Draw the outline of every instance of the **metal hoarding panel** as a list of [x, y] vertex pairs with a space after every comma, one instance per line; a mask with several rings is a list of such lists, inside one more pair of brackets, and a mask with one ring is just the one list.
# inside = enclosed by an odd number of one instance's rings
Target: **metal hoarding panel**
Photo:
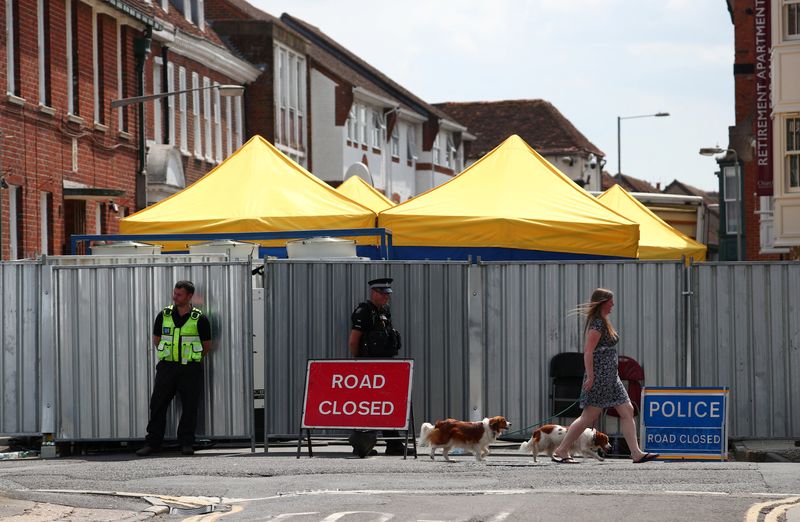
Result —
[[[175, 282], [182, 279], [192, 280], [196, 287], [193, 303], [205, 311], [212, 323], [213, 350], [205, 366], [205, 396], [198, 419], [198, 436], [217, 438], [250, 438], [252, 431], [252, 413], [251, 280], [249, 262], [230, 262], [213, 263], [196, 262], [189, 264], [125, 264], [52, 267], [55, 298], [56, 406], [56, 440], [125, 440], [142, 438], [146, 432], [149, 398], [152, 390], [156, 359], [152, 343], [152, 322], [159, 311], [171, 302], [171, 293]], [[169, 414], [167, 437], [175, 437], [176, 409], [174, 401]]]
[[485, 367], [483, 381], [485, 416], [503, 415], [519, 429], [551, 417], [551, 380], [549, 376], [550, 360], [557, 354], [564, 352], [582, 352], [584, 348], [584, 318], [575, 313], [576, 306], [587, 301], [596, 287], [608, 288], [615, 293], [615, 307], [610, 318], [621, 336], [618, 353], [633, 358], [644, 367], [646, 385], [675, 386], [685, 382], [685, 359], [681, 315], [682, 265], [678, 263], [640, 262], [580, 262], [486, 263], [483, 281]]
[[698, 302], [693, 316], [693, 357], [696, 363], [692, 373], [695, 384], [703, 386], [730, 386], [730, 436], [738, 438], [796, 438], [800, 432], [800, 387], [796, 377], [800, 372], [800, 282], [800, 264], [779, 263], [705, 263], [693, 266], [693, 290]]
[[31, 435], [40, 433], [40, 367], [40, 296], [41, 290], [40, 263], [36, 261], [14, 261], [0, 263], [0, 293], [2, 297], [0, 304], [0, 333], [2, 337], [2, 355], [0, 365], [2, 400], [0, 404], [0, 433], [7, 435]]
[[368, 298], [367, 281], [379, 277], [393, 277], [392, 322], [401, 334], [404, 346], [398, 356], [415, 360], [413, 399], [415, 423], [451, 416], [463, 418], [468, 416], [467, 294], [467, 263], [390, 262], [307, 262], [282, 260], [265, 262], [266, 353], [265, 358], [265, 431], [272, 436], [297, 434], [300, 425], [306, 364], [308, 358], [340, 358], [349, 356], [348, 339], [351, 327], [351, 314], [357, 305]]

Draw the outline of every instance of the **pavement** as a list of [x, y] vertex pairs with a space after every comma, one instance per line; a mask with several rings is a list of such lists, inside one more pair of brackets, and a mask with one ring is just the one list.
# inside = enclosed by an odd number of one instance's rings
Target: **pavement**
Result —
[[736, 461], [745, 462], [789, 462], [800, 463], [800, 440], [788, 439], [747, 439], [749, 440], [734, 441], [731, 445], [731, 452], [732, 456]]
[[[396, 490], [398, 473], [406, 473], [407, 483], [416, 488], [413, 503], [425, 503], [422, 491], [438, 488], [442, 477], [453, 476], [466, 488], [491, 490], [510, 485], [535, 494], [519, 496], [517, 490], [502, 491], [502, 498], [542, 499], [544, 506], [555, 505], [586, 509], [593, 496], [624, 488], [647, 497], [638, 501], [651, 510], [642, 520], [678, 520], [658, 510], [690, 505], [695, 509], [705, 506], [709, 520], [726, 520], [725, 516], [713, 514], [729, 503], [739, 502], [730, 512], [741, 512], [746, 505], [760, 506], [748, 521], [777, 520], [800, 522], [800, 490], [796, 462], [800, 462], [800, 448], [791, 440], [759, 440], [731, 441], [729, 462], [720, 468], [719, 463], [652, 463], [640, 468], [621, 458], [599, 463], [589, 459], [580, 466], [563, 468], [541, 457], [538, 466], [517, 452], [514, 443], [498, 444], [486, 465], [475, 464], [471, 457], [456, 457], [454, 465], [430, 461], [423, 452], [422, 459], [403, 461], [401, 457], [352, 458], [347, 444], [314, 444], [315, 459], [309, 459], [304, 445], [301, 459], [294, 459], [296, 446], [290, 442], [270, 446], [269, 453], [221, 444], [185, 459], [176, 451], [145, 459], [135, 457], [130, 449], [82, 453], [76, 456], [42, 460], [20, 447], [3, 447], [5, 441], [0, 440], [0, 459], [16, 459], [0, 465], [0, 518], [14, 520], [141, 520], [161, 515], [167, 520], [184, 518], [176, 514], [164, 515], [166, 508], [148, 496], [149, 508], [143, 509], [140, 494], [129, 497], [116, 491], [112, 496], [99, 490], [141, 491], [156, 492], [169, 501], [187, 502], [204, 493], [248, 499], [246, 512], [226, 514], [230, 519], [263, 519], [264, 504], [283, 502], [296, 513], [315, 511], [319, 501], [299, 495], [328, 488], [332, 476], [341, 490], [367, 491], [382, 503], [384, 496], [396, 512], [403, 513], [396, 503], [405, 493]], [[159, 481], [181, 468], [186, 485], [183, 489], [163, 486]], [[346, 511], [373, 504], [367, 499], [352, 507], [343, 499], [335, 508]], [[603, 497], [606, 502], [623, 502], [636, 496], [617, 494]], [[774, 497], [749, 498], [759, 492], [773, 493]], [[475, 501], [490, 506], [494, 497]], [[467, 501], [456, 497], [450, 500], [457, 506]], [[625, 504], [616, 504], [616, 510], [633, 509]], [[209, 512], [207, 521], [222, 515]], [[284, 491], [295, 492], [297, 497], [286, 496]], [[188, 504], [188, 511], [202, 505]], [[680, 495], [671, 500], [661, 495]], [[509, 511], [504, 507], [495, 507], [495, 511]], [[522, 503], [516, 512], [526, 512]]]

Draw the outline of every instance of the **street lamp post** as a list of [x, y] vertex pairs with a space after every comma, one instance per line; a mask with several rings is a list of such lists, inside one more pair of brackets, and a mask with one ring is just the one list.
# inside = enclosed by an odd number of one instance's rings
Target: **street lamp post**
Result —
[[[712, 147], [700, 148], [699, 153], [705, 156], [713, 156], [716, 154], [733, 154], [735, 165], [735, 174], [737, 188], [736, 193], [737, 225], [736, 223], [736, 243], [737, 261], [741, 261], [742, 257], [741, 232], [743, 224], [743, 211], [741, 207], [742, 198], [741, 195], [742, 191], [741, 180], [741, 170], [738, 157], [736, 150], [728, 148]], [[722, 197], [725, 198], [726, 196], [727, 187], [725, 187], [724, 170], [722, 171], [723, 181], [723, 192]], [[727, 219], [727, 211], [726, 213], [726, 221]]]
[[667, 117], [671, 114], [667, 112], [657, 112], [659, 113], [652, 114], [629, 116], [617, 116], [617, 141], [618, 163], [618, 169], [617, 174], [621, 174], [621, 121], [628, 119], [634, 119], [652, 117]]
[[[145, 102], [196, 91], [218, 89], [220, 96], [228, 97], [233, 96], [242, 96], [245, 87], [238, 85], [212, 85], [202, 87], [169, 92], [165, 92], [151, 95], [142, 95], [134, 97], [112, 100], [109, 107], [113, 109], [138, 104], [138, 132], [139, 162], [136, 180], [136, 206], [138, 211], [146, 206], [146, 196], [147, 174], [145, 164], [145, 137], [144, 106]], [[137, 49], [137, 61], [138, 89], [139, 93], [143, 93], [143, 78], [144, 58], [149, 51], [149, 41], [145, 40], [141, 45], [141, 50]]]
[[218, 89], [220, 96], [226, 97], [237, 96], [241, 96], [244, 91], [244, 86], [236, 85], [213, 85], [189, 89], [160, 93], [149, 95], [126, 98], [122, 99], [112, 100], [110, 105], [111, 109], [122, 107], [138, 103], [142, 103], [171, 96], [197, 91], [213, 89]]

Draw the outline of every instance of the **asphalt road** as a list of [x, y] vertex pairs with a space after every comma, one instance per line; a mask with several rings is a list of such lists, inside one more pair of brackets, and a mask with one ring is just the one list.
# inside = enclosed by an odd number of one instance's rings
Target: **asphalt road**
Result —
[[191, 458], [169, 453], [139, 459], [130, 452], [48, 460], [0, 461], [0, 518], [14, 520], [141, 520], [153, 517], [165, 520], [224, 520], [359, 521], [391, 520], [466, 521], [539, 520], [656, 520], [759, 521], [793, 506], [800, 511], [800, 463], [740, 463], [656, 462], [634, 465], [628, 460], [582, 460], [578, 465], [556, 464], [542, 456], [537, 464], [511, 447], [494, 449], [485, 462], [477, 463], [472, 456], [456, 456], [451, 463], [430, 460], [426, 455], [404, 461], [401, 457], [352, 458], [346, 446], [315, 447], [315, 457], [296, 459], [292, 446], [251, 454], [248, 449], [216, 449], [201, 451]]

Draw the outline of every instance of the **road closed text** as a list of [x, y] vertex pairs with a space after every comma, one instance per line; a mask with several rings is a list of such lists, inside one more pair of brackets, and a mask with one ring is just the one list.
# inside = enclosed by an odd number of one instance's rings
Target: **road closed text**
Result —
[[392, 415], [394, 412], [394, 404], [387, 401], [345, 401], [343, 402], [326, 400], [319, 403], [319, 413], [323, 415], [359, 415], [382, 416]]
[[696, 433], [697, 434], [681, 433], [647, 433], [646, 440], [647, 444], [660, 445], [719, 445], [723, 441], [720, 434]]

